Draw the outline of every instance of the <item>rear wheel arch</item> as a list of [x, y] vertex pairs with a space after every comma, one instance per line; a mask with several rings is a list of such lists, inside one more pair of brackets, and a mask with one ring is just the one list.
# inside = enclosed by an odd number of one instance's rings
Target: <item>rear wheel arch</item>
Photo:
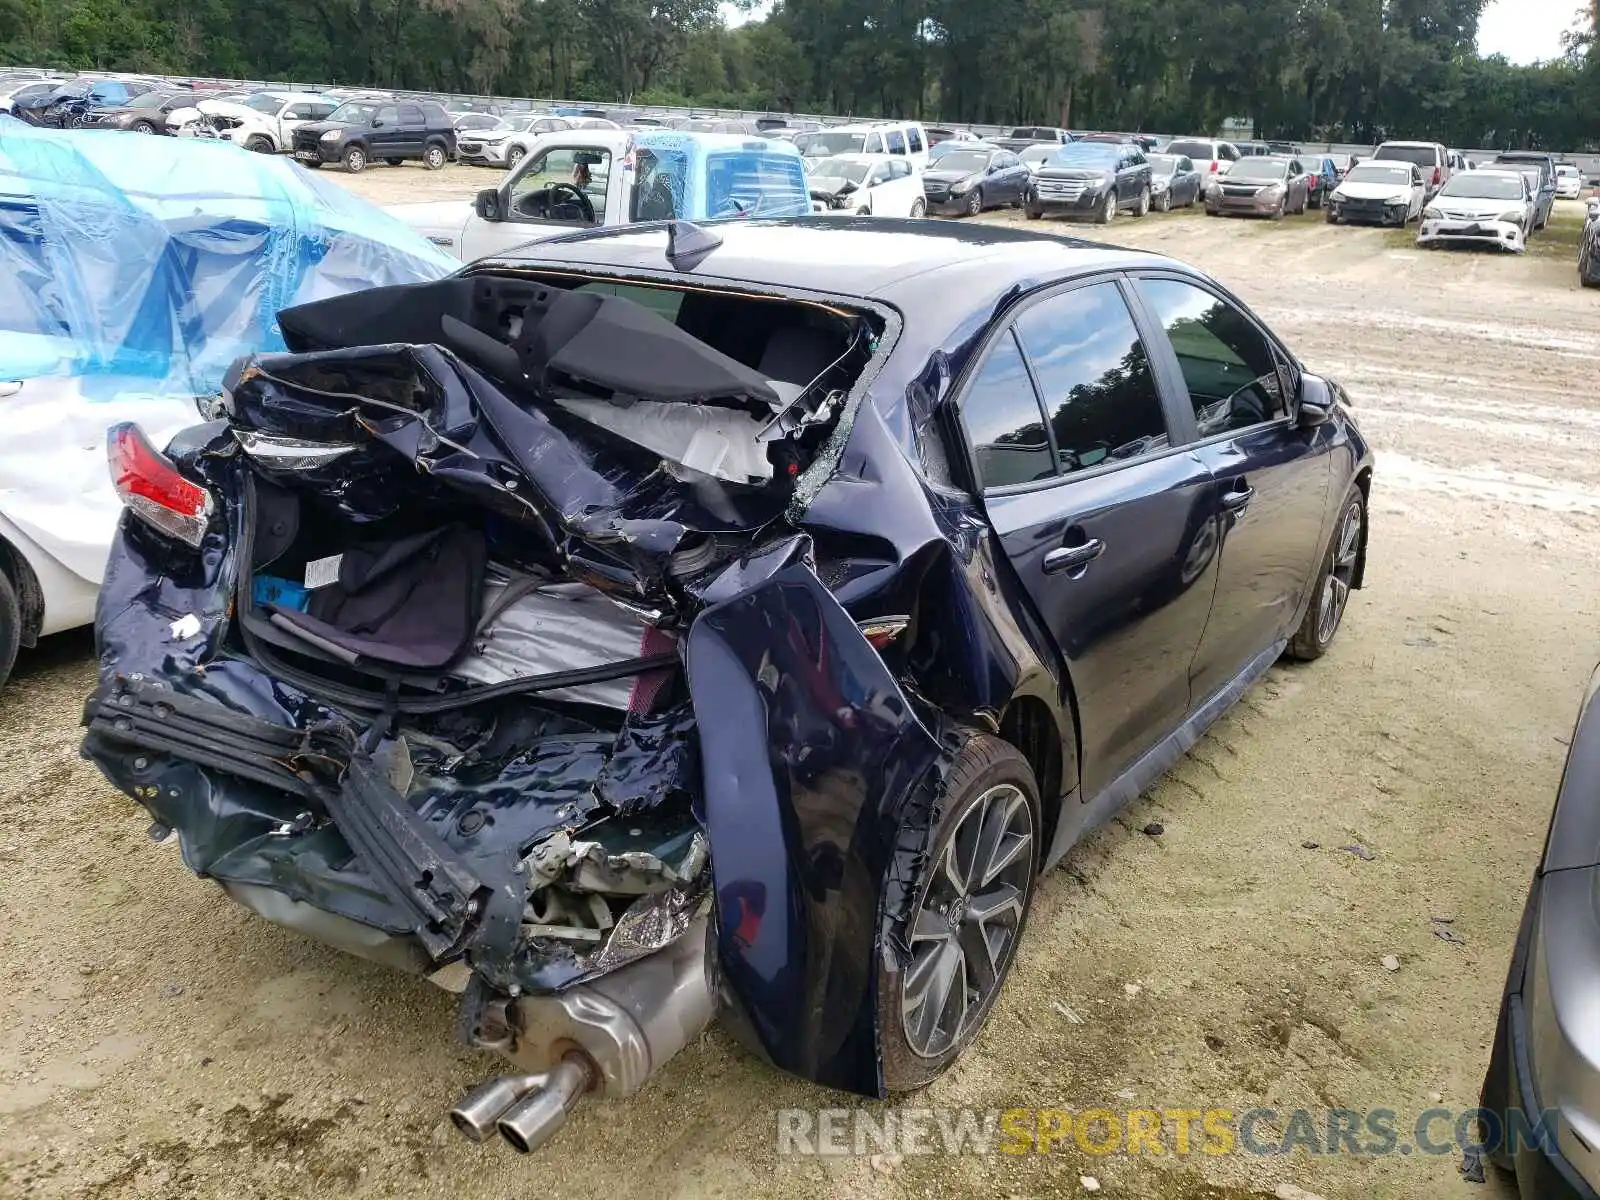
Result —
[[[1068, 786], [1063, 779], [1064, 760], [1062, 731], [1057, 719], [1046, 702], [1036, 696], [1024, 694], [1014, 698], [1007, 706], [999, 721], [997, 735], [1020, 753], [1031, 768], [1038, 788], [1042, 811], [1039, 863], [1045, 862], [1060, 817], [1060, 798]], [[1069, 735], [1077, 742], [1073, 730]]]
[[1353, 586], [1358, 589], [1362, 587], [1364, 582], [1364, 570], [1367, 558], [1367, 547], [1370, 528], [1370, 490], [1372, 475], [1372, 466], [1367, 466], [1358, 471], [1353, 483], [1361, 491], [1369, 515], [1362, 527], [1358, 559], [1354, 574]]
[[37, 577], [27, 559], [8, 540], [0, 535], [0, 570], [10, 582], [16, 595], [21, 617], [20, 644], [25, 647], [32, 647], [36, 642], [43, 625], [45, 614], [45, 598]]

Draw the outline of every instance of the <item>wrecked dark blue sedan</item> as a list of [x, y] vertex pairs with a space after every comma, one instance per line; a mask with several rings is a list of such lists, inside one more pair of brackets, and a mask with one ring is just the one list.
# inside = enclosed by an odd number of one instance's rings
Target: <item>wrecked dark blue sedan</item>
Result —
[[281, 312], [288, 351], [238, 361], [206, 422], [159, 452], [130, 425], [112, 431], [111, 470], [127, 506], [98, 607], [100, 682], [86, 709], [86, 753], [179, 844], [189, 866], [268, 919], [459, 991], [463, 1036], [517, 1064], [464, 1099], [451, 1116], [466, 1135], [538, 1147], [585, 1092], [629, 1095], [716, 1015], [772, 1064], [823, 1084], [876, 1097], [928, 1083], [973, 1042], [1008, 975], [1040, 872], [1166, 770], [1277, 658], [1317, 659], [1332, 642], [1364, 569], [1371, 457], [1337, 385], [1311, 374], [1238, 300], [1203, 274], [1161, 257], [995, 227], [807, 219], [698, 227], [680, 223], [566, 236], [436, 283], [374, 289]]

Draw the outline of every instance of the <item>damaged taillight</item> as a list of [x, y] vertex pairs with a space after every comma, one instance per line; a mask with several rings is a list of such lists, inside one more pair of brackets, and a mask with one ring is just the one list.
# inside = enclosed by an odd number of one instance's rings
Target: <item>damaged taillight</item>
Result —
[[157, 530], [195, 547], [201, 544], [212, 508], [212, 499], [208, 490], [184, 477], [170, 460], [154, 448], [136, 423], [126, 422], [111, 427], [108, 432], [107, 452], [111, 478], [116, 492], [126, 507]]
[[881, 650], [890, 644], [903, 633], [910, 623], [910, 616], [901, 615], [872, 618], [858, 622], [858, 627], [865, 638], [875, 648]]

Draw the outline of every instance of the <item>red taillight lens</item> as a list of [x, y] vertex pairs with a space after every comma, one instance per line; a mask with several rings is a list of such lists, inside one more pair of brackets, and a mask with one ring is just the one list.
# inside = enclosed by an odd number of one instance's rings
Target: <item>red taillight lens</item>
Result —
[[122, 423], [109, 428], [107, 446], [108, 462], [114, 489], [127, 508], [153, 527], [192, 546], [198, 547], [204, 535], [212, 504], [210, 492], [181, 475], [171, 461], [152, 447], [137, 423]]
[[1432, 176], [1432, 185], [1438, 185], [1441, 181], [1441, 169], [1436, 166]]
[[1209, 163], [1209, 171], [1215, 174], [1218, 170], [1218, 162], [1214, 160]]
[[894, 641], [909, 626], [910, 616], [883, 616], [861, 621], [857, 624], [863, 635], [871, 645], [880, 650]]

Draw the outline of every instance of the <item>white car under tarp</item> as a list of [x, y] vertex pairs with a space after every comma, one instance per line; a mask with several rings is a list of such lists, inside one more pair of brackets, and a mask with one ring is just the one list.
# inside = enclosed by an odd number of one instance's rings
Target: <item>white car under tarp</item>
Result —
[[197, 400], [217, 393], [225, 369], [240, 355], [283, 347], [275, 316], [281, 308], [372, 286], [433, 280], [448, 275], [457, 263], [406, 227], [341, 188], [287, 162], [220, 142], [128, 137], [118, 132], [42, 130], [0, 117], [0, 683], [9, 675], [19, 644], [91, 621], [102, 570], [121, 509], [106, 470], [106, 430], [117, 422], [137, 421], [157, 446], [198, 419]]

